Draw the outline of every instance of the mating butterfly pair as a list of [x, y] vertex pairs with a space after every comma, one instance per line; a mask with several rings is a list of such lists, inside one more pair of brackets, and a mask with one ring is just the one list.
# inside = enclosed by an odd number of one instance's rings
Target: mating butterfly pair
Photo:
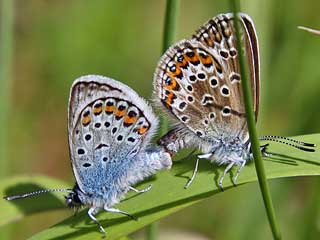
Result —
[[[171, 168], [171, 155], [185, 147], [199, 147], [203, 153], [197, 157], [195, 170], [186, 187], [190, 185], [196, 175], [199, 159], [204, 158], [227, 166], [219, 182], [221, 188], [225, 174], [235, 165], [239, 167], [234, 182], [247, 161], [251, 159], [250, 144], [241, 87], [241, 81], [233, 22], [234, 18], [232, 14], [221, 14], [204, 24], [193, 37], [179, 42], [167, 50], [158, 64], [154, 79], [155, 98], [178, 122], [176, 126], [158, 141], [160, 146], [149, 146], [150, 140], [158, 126], [158, 120], [151, 108], [135, 91], [123, 84], [109, 78], [93, 75], [85, 76], [76, 80], [71, 89], [69, 102], [68, 121], [69, 144], [72, 165], [76, 183], [73, 189], [44, 190], [5, 198], [9, 200], [23, 198], [46, 192], [59, 191], [69, 192], [65, 202], [71, 207], [89, 206], [88, 216], [98, 224], [101, 231], [106, 233], [94, 215], [101, 209], [110, 212], [116, 212], [132, 217], [131, 215], [113, 207], [124, 197], [125, 193], [131, 190], [139, 193], [148, 191], [151, 187], [141, 190], [134, 189], [134, 185], [159, 170]], [[258, 41], [252, 20], [246, 14], [240, 14], [241, 32], [244, 41], [244, 52], [249, 68], [255, 115], [258, 116], [260, 92]], [[261, 140], [277, 141], [307, 151], [314, 151], [313, 145], [291, 139], [273, 136], [263, 136]], [[265, 145], [260, 148], [265, 153]]]

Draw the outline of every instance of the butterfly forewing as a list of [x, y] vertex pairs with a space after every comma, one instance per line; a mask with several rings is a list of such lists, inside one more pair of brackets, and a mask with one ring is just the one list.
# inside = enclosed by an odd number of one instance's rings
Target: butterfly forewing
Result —
[[[201, 27], [193, 38], [181, 41], [172, 47], [164, 54], [159, 63], [155, 75], [155, 92], [163, 105], [190, 130], [202, 138], [207, 140], [214, 139], [220, 134], [220, 129], [235, 129], [239, 132], [230, 134], [237, 135], [242, 139], [247, 137], [245, 112], [242, 95], [240, 71], [239, 68], [237, 47], [236, 45], [232, 14], [222, 14], [209, 21]], [[245, 44], [244, 52], [249, 66], [251, 84], [254, 101], [254, 108], [257, 116], [259, 101], [259, 59], [257, 45], [257, 38], [251, 20], [247, 15], [241, 14], [241, 36], [243, 37]]]
[[[156, 128], [158, 123], [150, 107], [130, 88], [122, 84], [111, 79], [99, 76], [86, 76], [79, 79], [74, 83], [70, 95], [68, 127], [69, 125], [69, 143], [73, 169], [78, 185], [83, 192], [93, 191], [114, 182], [118, 181], [117, 176], [122, 174], [122, 169], [127, 171], [127, 168], [121, 167], [131, 161], [134, 161], [135, 157], [145, 146], [149, 142], [149, 137]], [[116, 176], [114, 176], [115, 169], [119, 169]], [[99, 183], [95, 179], [100, 179]]]

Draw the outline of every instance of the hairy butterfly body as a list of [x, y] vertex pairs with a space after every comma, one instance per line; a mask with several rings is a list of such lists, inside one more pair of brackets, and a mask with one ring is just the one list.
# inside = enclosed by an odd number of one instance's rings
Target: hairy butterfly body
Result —
[[[99, 210], [124, 214], [132, 218], [132, 215], [112, 207], [124, 198], [126, 192], [130, 190], [137, 192], [144, 192], [149, 190], [151, 186], [143, 190], [137, 190], [133, 186], [158, 170], [171, 168], [171, 159], [169, 154], [160, 147], [149, 146], [150, 141], [158, 126], [158, 121], [151, 108], [136, 92], [127, 86], [110, 78], [96, 75], [88, 75], [76, 79], [71, 88], [69, 101], [68, 120], [69, 148], [73, 172], [76, 180], [76, 186], [71, 190], [65, 190], [70, 193], [66, 198], [66, 202], [69, 207], [89, 206], [88, 216], [98, 224], [101, 231], [105, 233], [103, 228], [94, 216]], [[9, 201], [18, 197], [7, 197]]]
[[[234, 166], [238, 166], [238, 171], [234, 179], [235, 183], [239, 173], [246, 163], [252, 156], [250, 152], [250, 143], [241, 86], [241, 81], [234, 25], [234, 17], [232, 13], [218, 15], [203, 25], [192, 38], [183, 40], [169, 48], [160, 59], [154, 77], [154, 91], [157, 102], [167, 110], [168, 114], [178, 121], [175, 127], [159, 140], [159, 144], [173, 153], [184, 147], [197, 146], [204, 153], [198, 157], [194, 174], [185, 187], [190, 185], [194, 178], [197, 170], [199, 158], [205, 158], [213, 162], [227, 166], [219, 182], [221, 188], [225, 174]], [[254, 112], [257, 120], [259, 108], [260, 87], [259, 70], [259, 54], [257, 37], [253, 22], [249, 16], [241, 13], [239, 16], [241, 28], [241, 34], [244, 44], [243, 50], [249, 70]], [[278, 137], [266, 136], [264, 140], [278, 141]], [[264, 154], [266, 146], [262, 146], [261, 149]], [[295, 140], [286, 139], [290, 142]]]

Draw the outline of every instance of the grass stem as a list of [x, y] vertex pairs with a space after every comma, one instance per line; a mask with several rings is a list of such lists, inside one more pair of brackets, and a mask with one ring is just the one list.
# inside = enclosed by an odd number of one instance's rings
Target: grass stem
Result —
[[254, 113], [253, 108], [250, 83], [249, 83], [247, 71], [243, 54], [241, 50], [242, 42], [241, 43], [239, 20], [238, 22], [237, 15], [240, 11], [240, 5], [238, 0], [229, 0], [233, 12], [235, 17], [235, 21], [236, 37], [238, 44], [239, 61], [241, 77], [242, 81], [242, 87], [248, 127], [250, 138], [252, 151], [253, 153], [256, 171], [261, 192], [269, 222], [273, 236], [273, 238], [278, 240], [281, 239], [281, 235], [280, 231], [279, 226], [276, 220], [275, 210], [274, 209], [270, 192], [266, 177], [264, 166], [262, 160], [260, 149], [260, 146], [256, 129], [256, 122]]

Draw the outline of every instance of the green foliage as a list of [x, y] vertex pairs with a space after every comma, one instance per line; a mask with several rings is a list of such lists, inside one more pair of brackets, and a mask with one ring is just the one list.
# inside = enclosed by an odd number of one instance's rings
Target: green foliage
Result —
[[[2, 199], [0, 206], [1, 217], [0, 220], [0, 227], [11, 222], [18, 220], [28, 215], [39, 212], [44, 211], [53, 210], [64, 207], [64, 202], [61, 197], [61, 193], [55, 193], [53, 194], [47, 194], [41, 195], [19, 200], [11, 201], [6, 201]], [[71, 188], [67, 184], [61, 181], [53, 179], [48, 177], [42, 176], [19, 176], [5, 179], [1, 181], [0, 186], [1, 197], [35, 191], [43, 189], [64, 188]]]
[[[117, 214], [103, 213], [99, 214], [98, 218], [106, 229], [109, 239], [118, 238], [129, 234], [149, 224], [170, 214], [216, 194], [222, 193], [217, 186], [217, 181], [223, 170], [223, 167], [218, 167], [211, 164], [207, 161], [200, 162], [199, 172], [194, 182], [189, 189], [183, 189], [187, 179], [191, 175], [194, 164], [194, 155], [175, 163], [171, 171], [160, 172], [157, 176], [138, 186], [138, 188], [143, 188], [152, 182], [153, 188], [149, 192], [142, 194], [129, 193], [126, 199], [116, 206], [118, 208], [128, 212], [139, 218], [137, 222]], [[271, 157], [264, 159], [265, 166], [268, 179], [284, 177], [316, 175], [320, 175], [320, 156], [316, 153], [305, 152], [290, 148], [288, 146], [277, 144], [271, 144], [269, 152], [274, 154]], [[97, 226], [87, 216], [85, 209], [75, 216], [70, 217], [54, 226], [35, 235], [30, 239], [74, 239], [92, 239], [101, 237]], [[17, 219], [26, 214], [57, 208], [61, 208], [63, 199], [61, 195], [58, 201], [56, 195], [48, 195], [45, 201], [39, 195], [38, 199], [33, 198], [8, 202], [0, 205], [0, 212], [6, 213], [5, 219], [9, 219], [7, 222]], [[35, 177], [34, 179], [30, 178], [18, 178], [11, 180], [4, 181], [1, 185], [0, 189], [3, 195], [31, 190], [30, 187], [25, 189], [20, 189], [24, 184], [31, 185], [39, 185], [46, 188], [66, 187], [66, 184], [50, 179]], [[237, 186], [257, 180], [253, 164], [252, 163], [244, 168], [239, 177]], [[320, 145], [320, 134], [315, 134], [306, 136], [296, 137], [298, 139]], [[227, 190], [233, 187], [229, 177], [225, 177], [224, 189]], [[46, 206], [39, 206], [42, 204], [46, 204]]]

